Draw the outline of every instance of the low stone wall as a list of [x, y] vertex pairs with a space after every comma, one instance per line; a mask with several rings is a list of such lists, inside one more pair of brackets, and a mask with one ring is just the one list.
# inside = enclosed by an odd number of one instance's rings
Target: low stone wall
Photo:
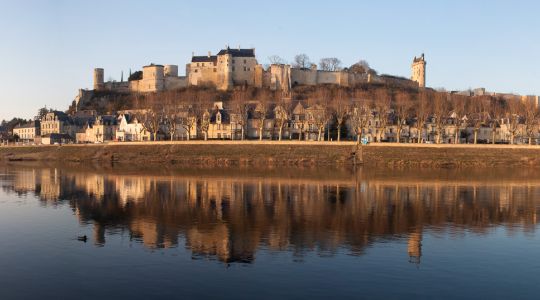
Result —
[[195, 166], [200, 165], [213, 166], [256, 165], [338, 165], [349, 166], [362, 163], [367, 166], [453, 168], [470, 167], [540, 167], [540, 146], [477, 145], [425, 145], [403, 144], [371, 144], [367, 146], [359, 147], [353, 142], [306, 142], [248, 141], [244, 142], [212, 141], [193, 141], [186, 142], [111, 143], [107, 144], [12, 147], [0, 147], [0, 161], [58, 161], [103, 164], [119, 163], [124, 164], [165, 164], [185, 166]]

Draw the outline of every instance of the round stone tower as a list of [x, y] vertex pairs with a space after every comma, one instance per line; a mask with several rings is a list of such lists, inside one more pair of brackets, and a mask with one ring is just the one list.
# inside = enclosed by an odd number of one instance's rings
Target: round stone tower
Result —
[[178, 77], [178, 65], [165, 65], [164, 68], [164, 73], [165, 77]]
[[94, 90], [102, 90], [104, 87], [104, 69], [102, 68], [95, 68], [93, 74]]
[[417, 82], [420, 88], [421, 86], [422, 88], [426, 86], [426, 62], [423, 53], [419, 58], [415, 57], [412, 64], [411, 69], [412, 67], [412, 73], [411, 80]]

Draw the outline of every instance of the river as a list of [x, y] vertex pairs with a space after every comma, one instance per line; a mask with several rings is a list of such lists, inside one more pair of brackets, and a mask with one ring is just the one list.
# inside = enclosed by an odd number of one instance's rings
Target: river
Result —
[[74, 165], [15, 164], [0, 165], [0, 299], [97, 299], [101, 298], [258, 299], [302, 298], [313, 299], [391, 299], [395, 298], [434, 299], [537, 299], [540, 288], [540, 240], [538, 215], [540, 211], [540, 173], [532, 170], [418, 170], [311, 168], [212, 168], [182, 169], [131, 167], [101, 167]]

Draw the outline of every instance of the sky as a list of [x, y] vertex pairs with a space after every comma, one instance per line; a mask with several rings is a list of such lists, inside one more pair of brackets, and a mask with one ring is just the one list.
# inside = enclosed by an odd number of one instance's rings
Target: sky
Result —
[[340, 0], [326, 1], [253, 1], [217, 1], [209, 0], [189, 1], [144, 1], [60, 0], [54, 1], [0, 0], [0, 120], [15, 117], [32, 118], [42, 106], [65, 110], [77, 94], [79, 88], [92, 88], [92, 72], [95, 67], [105, 68], [105, 80], [111, 78], [119, 81], [123, 70], [125, 80], [130, 69], [135, 71], [148, 64], [177, 64], [182, 75], [193, 53], [203, 55], [210, 51], [216, 53], [225, 46], [249, 48], [255, 47], [258, 60], [264, 64], [272, 54], [291, 62], [296, 54], [305, 53], [316, 63], [323, 57], [338, 57], [346, 67], [362, 59], [380, 73], [410, 77], [410, 67], [413, 57], [425, 53], [427, 63], [426, 80], [429, 87], [456, 90], [484, 87], [490, 91], [536, 95], [540, 95], [540, 1], [532, 0], [496, 1], [469, 0], [351, 1]]

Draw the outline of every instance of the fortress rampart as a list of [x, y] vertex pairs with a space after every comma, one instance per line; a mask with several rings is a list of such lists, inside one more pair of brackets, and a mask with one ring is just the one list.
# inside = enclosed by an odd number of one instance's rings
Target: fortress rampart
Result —
[[192, 56], [191, 62], [186, 65], [186, 76], [178, 76], [178, 65], [163, 65], [151, 64], [143, 67], [141, 78], [131, 78], [127, 81], [104, 81], [105, 70], [101, 68], [94, 69], [94, 90], [99, 91], [128, 92], [153, 92], [178, 89], [189, 86], [211, 85], [222, 90], [229, 90], [236, 86], [246, 86], [265, 87], [274, 90], [281, 90], [287, 93], [293, 86], [302, 85], [312, 86], [322, 84], [331, 84], [348, 87], [363, 83], [377, 83], [397, 85], [411, 87], [425, 87], [425, 69], [426, 63], [423, 56], [413, 59], [411, 79], [391, 76], [380, 76], [370, 72], [358, 73], [346, 69], [335, 71], [318, 70], [316, 64], [308, 68], [296, 68], [286, 64], [272, 64], [266, 69], [258, 63], [255, 54], [255, 49], [232, 49], [228, 47], [213, 56], [210, 51], [206, 56]]

